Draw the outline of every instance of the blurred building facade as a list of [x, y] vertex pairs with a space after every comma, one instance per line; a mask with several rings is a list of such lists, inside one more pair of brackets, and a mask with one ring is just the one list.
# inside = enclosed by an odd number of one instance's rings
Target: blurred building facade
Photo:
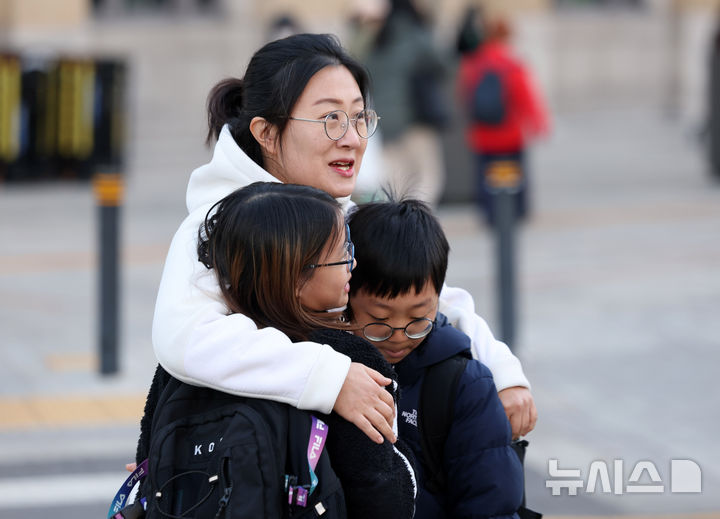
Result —
[[[356, 1], [304, 0], [132, 0], [3, 0], [0, 4], [0, 48], [4, 51], [47, 53], [108, 53], [127, 57], [133, 75], [132, 110], [137, 117], [130, 146], [142, 153], [146, 136], [167, 133], [167, 120], [175, 118], [172, 142], [201, 145], [204, 125], [203, 103], [208, 90], [218, 79], [231, 74], [240, 74], [252, 51], [262, 43], [271, 19], [282, 13], [292, 14], [306, 30], [345, 35], [349, 15]], [[516, 49], [535, 71], [554, 113], [651, 103], [693, 129], [702, 126], [707, 108], [710, 40], [715, 29], [720, 0], [470, 0], [488, 10], [503, 9], [514, 18]], [[438, 42], [451, 49], [467, 0], [422, 0], [433, 15]], [[468, 173], [460, 155], [462, 131], [448, 131], [448, 187], [446, 202], [462, 198], [470, 191], [461, 175]], [[152, 118], [141, 115], [153, 112]]]

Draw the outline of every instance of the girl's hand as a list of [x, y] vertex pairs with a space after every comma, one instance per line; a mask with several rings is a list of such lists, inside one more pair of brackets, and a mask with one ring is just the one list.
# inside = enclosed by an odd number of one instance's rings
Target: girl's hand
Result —
[[344, 383], [338, 396], [333, 409], [342, 417], [355, 425], [376, 443], [381, 444], [385, 438], [393, 444], [397, 440], [392, 428], [395, 414], [394, 402], [390, 393], [383, 387], [390, 384], [392, 380], [383, 376], [376, 371], [360, 363], [352, 362]]
[[137, 467], [137, 464], [135, 463], [127, 463], [125, 467], [128, 472], [134, 472]]

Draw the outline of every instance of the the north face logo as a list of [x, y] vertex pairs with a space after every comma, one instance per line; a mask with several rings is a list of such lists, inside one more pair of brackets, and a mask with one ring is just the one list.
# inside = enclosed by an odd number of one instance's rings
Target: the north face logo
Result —
[[412, 412], [403, 411], [401, 414], [407, 423], [417, 427], [417, 410], [413, 408]]

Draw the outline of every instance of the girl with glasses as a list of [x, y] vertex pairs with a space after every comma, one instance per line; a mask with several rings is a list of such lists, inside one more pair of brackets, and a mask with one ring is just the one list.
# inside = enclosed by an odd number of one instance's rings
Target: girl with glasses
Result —
[[[190, 178], [186, 200], [189, 214], [178, 229], [170, 247], [158, 293], [153, 324], [153, 346], [159, 362], [172, 375], [185, 382], [217, 389], [228, 393], [276, 400], [298, 407], [328, 413], [333, 410], [357, 426], [376, 442], [395, 441], [393, 400], [384, 388], [392, 380], [317, 341], [297, 341], [277, 330], [274, 334], [259, 328], [254, 320], [240, 313], [230, 315], [215, 276], [198, 261], [196, 246], [197, 230], [211, 206], [235, 190], [257, 181], [299, 184], [323, 190], [337, 200], [345, 213], [355, 205], [350, 200], [367, 144], [379, 121], [369, 105], [368, 74], [330, 35], [300, 34], [266, 44], [254, 54], [242, 79], [230, 78], [219, 82], [208, 95], [208, 141], [216, 141], [212, 160], [194, 171]], [[498, 368], [498, 387], [506, 397], [508, 413], [517, 417], [518, 433], [528, 432], [534, 423], [534, 406], [520, 364], [505, 345], [493, 338], [483, 320], [474, 314], [472, 298], [461, 289], [445, 289], [441, 299], [450, 305], [445, 312], [467, 326], [479, 357]]]

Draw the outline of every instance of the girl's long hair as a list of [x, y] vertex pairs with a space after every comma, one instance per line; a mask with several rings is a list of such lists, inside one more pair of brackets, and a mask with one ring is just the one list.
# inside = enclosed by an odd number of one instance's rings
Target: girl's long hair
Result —
[[234, 192], [212, 207], [199, 231], [198, 257], [207, 268], [214, 269], [225, 301], [231, 313], [240, 313], [252, 319], [259, 328], [272, 327], [279, 329], [294, 340], [305, 340], [314, 329], [325, 327], [342, 327], [337, 315], [310, 311], [301, 305], [296, 294], [298, 289], [313, 273], [315, 269], [306, 269], [307, 265], [323, 262], [321, 256], [328, 242], [334, 245], [343, 238], [344, 222], [343, 214], [337, 201], [325, 192], [311, 187], [289, 184], [257, 182]]

